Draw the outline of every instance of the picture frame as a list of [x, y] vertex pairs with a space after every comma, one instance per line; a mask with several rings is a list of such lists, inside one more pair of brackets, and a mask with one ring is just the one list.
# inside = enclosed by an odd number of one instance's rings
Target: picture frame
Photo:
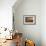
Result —
[[24, 15], [23, 18], [23, 23], [27, 25], [35, 25], [36, 23], [36, 15]]

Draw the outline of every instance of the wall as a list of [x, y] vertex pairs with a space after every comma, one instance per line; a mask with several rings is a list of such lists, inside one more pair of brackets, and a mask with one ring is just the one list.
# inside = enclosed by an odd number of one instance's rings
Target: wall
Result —
[[13, 4], [17, 1], [15, 0], [0, 0], [0, 27], [6, 27], [10, 29], [12, 29], [12, 8]]
[[[11, 29], [12, 28], [12, 7], [14, 5], [14, 3], [16, 4], [15, 2], [16, 2], [16, 0], [0, 0], [0, 26], [3, 26], [4, 27], [4, 26], [7, 27]], [[42, 8], [41, 9], [42, 9], [42, 16], [41, 16], [41, 27], [42, 27], [41, 36], [42, 37], [42, 46], [46, 46], [46, 36], [45, 35], [46, 35], [46, 0], [42, 0], [41, 4], [42, 3]], [[25, 32], [25, 29], [23, 29], [25, 25], [23, 27], [21, 27], [21, 30], [22, 32]], [[23, 25], [23, 21], [22, 21], [22, 24], [20, 26]], [[28, 28], [29, 27], [30, 28], [30, 26], [27, 27]], [[23, 18], [23, 15], [22, 18]], [[19, 27], [17, 28], [18, 29]], [[32, 30], [31, 33], [32, 33]], [[34, 1], [33, 1], [34, 2]], [[15, 7], [16, 8], [16, 7]], [[27, 25], [26, 25], [27, 26]], [[19, 30], [20, 30], [20, 29]], [[23, 30], [23, 31], [22, 30]], [[27, 31], [27, 30], [26, 31]], [[35, 31], [34, 31], [35, 32]], [[27, 33], [27, 32], [26, 32]], [[24, 34], [25, 34], [25, 33]]]
[[[41, 44], [43, 41], [42, 41], [43, 39], [42, 38], [43, 37], [43, 32], [42, 32], [43, 30], [42, 29], [43, 27], [42, 26], [43, 26], [43, 22], [44, 20], [42, 21], [43, 18], [42, 18], [43, 16], [42, 16], [43, 13], [41, 14], [42, 10], [45, 10], [43, 8], [44, 5], [41, 4], [43, 3], [43, 0], [42, 1], [41, 0], [22, 0], [21, 4], [19, 1], [17, 2], [17, 3], [15, 3], [15, 5], [13, 6], [13, 14], [14, 14], [14, 19], [15, 19], [14, 25], [15, 24], [15, 29], [17, 29], [18, 31], [23, 33], [24, 38], [26, 39], [27, 38], [27, 39], [31, 39], [35, 41], [36, 44], [36, 46], [41, 46]], [[25, 25], [23, 24], [23, 17], [24, 15], [36, 15], [36, 25]], [[43, 46], [45, 46], [44, 44]], [[21, 1], [21, 0], [20, 0]], [[19, 2], [19, 3], [18, 2]], [[41, 9], [42, 8], [42, 9]], [[44, 32], [45, 33], [45, 32]], [[41, 36], [42, 36], [42, 37]], [[42, 39], [42, 40], [41, 39]]]
[[41, 2], [41, 16], [42, 14], [41, 19], [41, 32], [42, 42], [42, 46], [46, 46], [46, 0], [43, 1], [43, 0]]
[[0, 35], [1, 37], [0, 38], [4, 38], [5, 36], [6, 34], [6, 36], [11, 34], [9, 33], [8, 29], [7, 32], [3, 31], [3, 34], [2, 32], [1, 34], [2, 31], [3, 30], [5, 29], [2, 29], [1, 28], [2, 26], [4, 28], [5, 27], [9, 29], [10, 31], [12, 28], [12, 14], [13, 16], [12, 11], [12, 7], [16, 1], [17, 0], [0, 0], [0, 33], [1, 33]]

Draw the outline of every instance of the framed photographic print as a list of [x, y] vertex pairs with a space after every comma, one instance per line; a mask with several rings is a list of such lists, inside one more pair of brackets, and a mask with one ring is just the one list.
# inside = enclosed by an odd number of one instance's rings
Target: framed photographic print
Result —
[[36, 24], [36, 16], [34, 15], [24, 15], [23, 18], [23, 23], [28, 25], [32, 25]]

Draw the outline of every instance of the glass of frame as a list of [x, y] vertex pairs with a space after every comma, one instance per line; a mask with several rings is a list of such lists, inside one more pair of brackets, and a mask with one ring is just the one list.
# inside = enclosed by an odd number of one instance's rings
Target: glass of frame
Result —
[[36, 16], [34, 15], [24, 15], [23, 18], [23, 23], [28, 25], [32, 25], [36, 24]]

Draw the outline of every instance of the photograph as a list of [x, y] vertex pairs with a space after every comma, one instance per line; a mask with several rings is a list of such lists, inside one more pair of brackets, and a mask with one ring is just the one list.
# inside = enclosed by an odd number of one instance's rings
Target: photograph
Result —
[[23, 19], [23, 23], [29, 25], [35, 25], [36, 23], [36, 16], [34, 15], [24, 15]]

